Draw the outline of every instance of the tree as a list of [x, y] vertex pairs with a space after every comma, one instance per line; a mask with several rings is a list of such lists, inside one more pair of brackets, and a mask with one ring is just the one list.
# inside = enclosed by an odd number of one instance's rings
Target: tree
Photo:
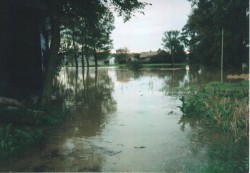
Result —
[[116, 62], [118, 62], [119, 64], [123, 64], [127, 62], [128, 60], [129, 62], [129, 52], [130, 52], [128, 48], [126, 47], [122, 48], [120, 48], [116, 50], [116, 56], [115, 54]]
[[[84, 20], [84, 23], [82, 31], [85, 30], [84, 38], [86, 43], [88, 40], [87, 35], [87, 31], [93, 28], [93, 26], [97, 20], [97, 16], [101, 16], [107, 7], [113, 7], [117, 14], [124, 17], [124, 22], [130, 19], [134, 12], [138, 11], [142, 13], [144, 12], [140, 11], [149, 3], [140, 2], [137, 0], [130, 0], [126, 1], [112, 0], [99, 1], [87, 0], [78, 1], [70, 0], [55, 0], [53, 1], [48, 1], [48, 5], [51, 10], [50, 16], [51, 30], [51, 36], [50, 55], [49, 57], [47, 78], [49, 79], [51, 73], [53, 77], [53, 70], [56, 65], [57, 59], [57, 52], [59, 52], [60, 44], [60, 28], [63, 24], [61, 18], [68, 16], [75, 18], [79, 17]], [[85, 43], [85, 52], [87, 52], [87, 46]], [[101, 13], [100, 11], [101, 8]]]
[[184, 48], [181, 44], [180, 37], [180, 32], [176, 30], [174, 30], [165, 32], [164, 33], [162, 40], [163, 42], [162, 44], [165, 50], [166, 50], [170, 53], [172, 62], [172, 67], [174, 66], [174, 62], [176, 57], [177, 57], [177, 54], [180, 55], [184, 53]]
[[[78, 12], [73, 11], [71, 16], [65, 18], [65, 21], [63, 27], [63, 33], [61, 30], [61, 34], [63, 37], [61, 43], [64, 47], [65, 51], [69, 51], [72, 52], [75, 59], [75, 63], [76, 67], [78, 66], [76, 53], [80, 51], [81, 47], [82, 65], [84, 65], [84, 51], [85, 53], [85, 57], [87, 62], [87, 66], [89, 66], [88, 58], [90, 54], [93, 54], [95, 59], [95, 64], [97, 67], [97, 54], [100, 52], [109, 52], [112, 47], [112, 41], [110, 37], [111, 33], [114, 28], [114, 17], [110, 10], [103, 5], [98, 3], [95, 1], [84, 1], [83, 5], [87, 5], [90, 12], [86, 13], [81, 12], [85, 9], [80, 8], [82, 3], [79, 0], [76, 8], [80, 11]], [[62, 50], [62, 45], [61, 48]]]
[[248, 62], [248, 50], [247, 46], [249, 43], [249, 28], [248, 24], [249, 18], [249, 11], [248, 2], [245, 0], [233, 0], [229, 1], [221, 0], [189, 0], [192, 5], [192, 14], [189, 16], [187, 24], [183, 27], [183, 35], [185, 35], [187, 39], [186, 45], [189, 47], [193, 61], [200, 63], [206, 66], [220, 67], [221, 44], [222, 30], [223, 28], [224, 32], [224, 63], [226, 68], [240, 68], [243, 61], [244, 62]]
[[[45, 104], [51, 93], [50, 85], [51, 85], [53, 78], [56, 73], [54, 69], [56, 68], [58, 60], [58, 54], [60, 47], [60, 38], [61, 40], [60, 32], [60, 28], [63, 24], [61, 18], [67, 16], [71, 16], [75, 18], [80, 17], [85, 21], [83, 26], [85, 26], [82, 31], [88, 28], [87, 23], [87, 19], [91, 19], [91, 17], [95, 17], [95, 15], [92, 15], [93, 13], [88, 14], [89, 12], [97, 12], [95, 8], [91, 11], [88, 5], [94, 2], [91, 7], [96, 7], [98, 5], [108, 7], [106, 6], [113, 7], [114, 9], [119, 15], [124, 17], [124, 22], [130, 19], [134, 12], [142, 10], [148, 3], [139, 2], [138, 0], [129, 0], [125, 1], [113, 0], [98, 1], [88, 0], [77, 1], [71, 0], [54, 0], [52, 1], [47, 1], [50, 9], [50, 14], [49, 18], [50, 18], [51, 31], [50, 52], [48, 61], [48, 65], [46, 70], [44, 91], [42, 98], [42, 104]], [[87, 35], [85, 31], [84, 38], [86, 44], [87, 40]], [[85, 43], [85, 52], [87, 52], [87, 46]], [[83, 36], [82, 39], [83, 41]]]
[[113, 32], [114, 26], [114, 17], [112, 13], [107, 9], [104, 8], [102, 14], [98, 14], [97, 19], [94, 26], [92, 27], [90, 32], [91, 38], [90, 46], [92, 47], [94, 54], [95, 64], [96, 68], [97, 66], [98, 53], [103, 52], [110, 52], [110, 50], [112, 47], [112, 41], [110, 37], [112, 30]]

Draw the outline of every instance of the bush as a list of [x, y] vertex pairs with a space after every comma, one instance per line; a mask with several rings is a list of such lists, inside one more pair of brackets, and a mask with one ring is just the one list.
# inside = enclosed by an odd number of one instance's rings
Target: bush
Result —
[[132, 69], [133, 70], [137, 70], [143, 67], [143, 64], [139, 61], [132, 61], [127, 64], [128, 68]]
[[28, 127], [22, 128], [24, 129], [19, 128], [15, 128], [12, 124], [8, 124], [7, 126], [0, 128], [0, 151], [5, 152], [13, 152], [25, 147], [29, 146], [35, 143], [41, 139], [43, 133], [42, 132], [40, 129], [32, 129]]

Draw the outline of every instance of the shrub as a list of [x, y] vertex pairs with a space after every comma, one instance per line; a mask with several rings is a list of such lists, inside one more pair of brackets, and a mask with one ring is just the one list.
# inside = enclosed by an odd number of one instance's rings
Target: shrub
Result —
[[37, 142], [42, 136], [42, 131], [39, 129], [32, 129], [28, 127], [22, 128], [14, 128], [12, 124], [8, 124], [7, 126], [0, 128], [0, 151], [7, 152], [13, 152], [22, 148], [25, 147], [29, 146]]
[[127, 64], [128, 68], [132, 69], [133, 70], [137, 70], [143, 67], [143, 64], [139, 61], [132, 61]]

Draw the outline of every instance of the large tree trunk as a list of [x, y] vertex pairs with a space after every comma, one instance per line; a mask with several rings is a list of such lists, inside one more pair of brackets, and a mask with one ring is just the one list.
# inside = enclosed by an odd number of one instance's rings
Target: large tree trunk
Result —
[[85, 30], [84, 35], [85, 47], [84, 45], [85, 55], [87, 66], [88, 68], [89, 66], [88, 52], [87, 39], [87, 22], [85, 18], [84, 20]]
[[74, 94], [75, 100], [75, 107], [77, 104], [77, 97], [78, 93], [77, 95], [78, 91], [78, 71], [76, 68], [75, 77], [75, 96]]
[[175, 52], [171, 51], [171, 55], [172, 65], [172, 69], [174, 66], [174, 53]]
[[88, 54], [88, 49], [86, 41], [87, 43], [87, 34], [86, 31], [84, 37], [85, 35], [85, 55], [87, 66], [88, 67], [89, 67], [89, 63]]
[[97, 87], [97, 80], [98, 70], [99, 69], [95, 68], [95, 87]]
[[55, 75], [56, 71], [57, 61], [58, 57], [58, 53], [60, 46], [60, 24], [59, 19], [57, 16], [53, 16], [52, 18], [51, 16], [51, 39], [50, 52], [48, 62], [48, 64], [44, 80], [44, 87], [42, 96], [41, 100], [41, 104], [43, 105], [47, 103], [51, 96], [53, 79]]
[[89, 67], [89, 63], [88, 54], [88, 49], [86, 45], [85, 48], [85, 55], [87, 66], [88, 67]]
[[[84, 41], [82, 40], [84, 40], [82, 35], [81, 44], [82, 42], [81, 53], [81, 59], [82, 63], [82, 67], [83, 69], [85, 65], [84, 60], [84, 46], [83, 48]], [[82, 32], [83, 32], [83, 31], [82, 30]]]
[[75, 35], [73, 31], [72, 36], [73, 45], [74, 55], [76, 69], [78, 72], [78, 59], [77, 58], [78, 54], [75, 43]]
[[95, 67], [97, 68], [98, 65], [97, 60], [96, 46], [94, 46], [94, 53]]
[[84, 42], [84, 25], [82, 25], [81, 32], [81, 46], [82, 44], [81, 51], [81, 55], [82, 67], [83, 69], [85, 65], [84, 60], [84, 46], [83, 48]]

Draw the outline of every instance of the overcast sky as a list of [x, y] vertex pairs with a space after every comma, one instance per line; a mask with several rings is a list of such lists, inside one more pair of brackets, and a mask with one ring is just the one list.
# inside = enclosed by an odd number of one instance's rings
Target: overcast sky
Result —
[[162, 47], [162, 39], [164, 31], [175, 30], [181, 30], [186, 23], [191, 10], [190, 2], [186, 0], [140, 0], [152, 4], [152, 6], [148, 6], [144, 9], [145, 15], [138, 13], [129, 21], [124, 24], [122, 18], [116, 16], [115, 23], [115, 28], [112, 34], [113, 43], [114, 51], [119, 48], [126, 47], [132, 52], [155, 51]]

